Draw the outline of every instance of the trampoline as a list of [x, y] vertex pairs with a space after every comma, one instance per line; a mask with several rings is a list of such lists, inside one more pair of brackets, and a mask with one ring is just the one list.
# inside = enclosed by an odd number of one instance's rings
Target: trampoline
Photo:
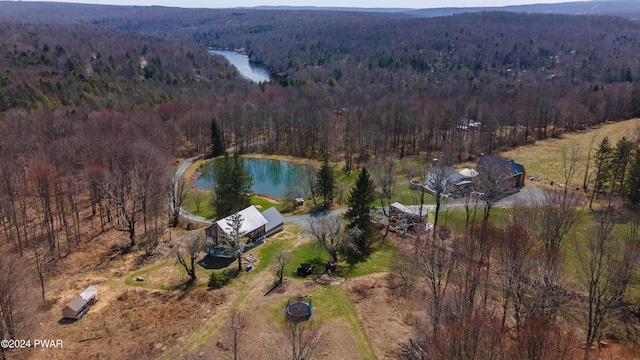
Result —
[[286, 307], [286, 316], [287, 320], [294, 322], [299, 322], [308, 320], [311, 316], [313, 311], [312, 302], [311, 296], [304, 297], [300, 296], [293, 301], [290, 298]]

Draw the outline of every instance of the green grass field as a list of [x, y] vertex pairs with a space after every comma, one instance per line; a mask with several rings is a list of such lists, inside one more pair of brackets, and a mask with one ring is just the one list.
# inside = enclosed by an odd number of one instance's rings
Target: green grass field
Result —
[[[217, 219], [217, 216], [214, 207], [211, 202], [211, 193], [207, 191], [197, 190], [192, 190], [187, 196], [183, 204], [183, 208], [193, 214], [205, 217], [211, 219]], [[282, 210], [290, 204], [284, 204], [267, 199], [263, 197], [253, 195], [255, 196], [251, 196], [251, 205], [255, 205], [260, 211], [264, 211], [270, 207], [275, 206], [278, 210]], [[196, 203], [196, 198], [201, 197], [199, 209]]]
[[[594, 148], [604, 137], [608, 137], [613, 146], [623, 135], [632, 140], [640, 130], [640, 118], [602, 125], [598, 128], [572, 133], [563, 134], [561, 138], [538, 141], [533, 144], [516, 148], [502, 153], [501, 157], [514, 160], [524, 165], [528, 176], [560, 182], [564, 182], [563, 148], [570, 156], [571, 150], [575, 145], [578, 155], [578, 162], [572, 184], [581, 185], [584, 177], [587, 160], [587, 154], [593, 137], [595, 136]], [[593, 162], [595, 147], [591, 155], [591, 161]]]

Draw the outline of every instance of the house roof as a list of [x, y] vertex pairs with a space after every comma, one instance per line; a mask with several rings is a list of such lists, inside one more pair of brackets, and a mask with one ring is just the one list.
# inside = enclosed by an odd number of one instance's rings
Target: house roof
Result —
[[484, 168], [486, 170], [491, 169], [491, 171], [495, 171], [495, 173], [500, 179], [504, 179], [508, 178], [513, 177], [522, 173], [524, 168], [523, 165], [517, 163], [513, 160], [509, 160], [509, 161], [497, 158], [487, 155], [482, 155], [478, 162], [477, 166], [480, 168]]
[[284, 223], [284, 218], [280, 212], [278, 211], [276, 207], [271, 207], [261, 213], [263, 217], [267, 220], [267, 223], [264, 231], [268, 232], [272, 229]]
[[75, 312], [77, 312], [87, 305], [88, 301], [84, 299], [79, 295], [72, 300], [72, 301], [67, 304], [67, 306]]
[[470, 168], [466, 168], [459, 171], [459, 174], [463, 176], [463, 177], [470, 178], [477, 176], [479, 174], [478, 171], [475, 170]]
[[480, 126], [482, 124], [481, 123], [468, 118], [461, 118], [459, 122], [458, 129], [466, 130], [469, 128], [475, 128]]
[[397, 202], [395, 202], [390, 205], [390, 206], [404, 213], [413, 215], [418, 216], [420, 215], [419, 212], [412, 209], [404, 205]]
[[434, 186], [435, 181], [440, 181], [447, 182], [453, 184], [458, 183], [461, 179], [461, 175], [453, 167], [447, 166], [439, 163], [429, 168], [427, 176], [427, 185]]
[[[237, 213], [241, 216], [242, 220], [241, 226], [239, 232], [244, 235], [253, 231], [264, 225], [266, 225], [268, 221], [258, 210], [253, 204]], [[235, 214], [227, 217], [216, 222], [218, 226], [225, 234], [230, 235], [233, 230], [232, 226], [230, 225], [232, 218]]]

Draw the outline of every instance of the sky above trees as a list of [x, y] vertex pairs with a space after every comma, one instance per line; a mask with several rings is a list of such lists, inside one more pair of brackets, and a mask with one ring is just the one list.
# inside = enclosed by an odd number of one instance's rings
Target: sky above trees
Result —
[[[454, 7], [495, 7], [515, 5], [553, 3], [566, 2], [559, 0], [451, 0], [447, 1], [433, 0], [398, 0], [394, 1], [384, 0], [316, 0], [312, 1], [308, 0], [237, 0], [233, 1], [217, 0], [195, 0], [187, 2], [176, 0], [81, 0], [72, 2], [93, 4], [114, 5], [162, 6], [173, 7], [206, 8], [225, 8], [244, 7], [267, 6], [304, 6], [327, 7], [349, 7], [372, 8], [414, 8], [418, 9], [431, 8]], [[55, 2], [49, 0], [36, 0], [39, 1], [44, 1]]]

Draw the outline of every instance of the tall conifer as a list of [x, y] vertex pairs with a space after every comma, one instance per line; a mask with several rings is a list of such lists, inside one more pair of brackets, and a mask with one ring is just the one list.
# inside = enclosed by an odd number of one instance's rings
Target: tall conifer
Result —
[[371, 213], [372, 205], [375, 200], [376, 195], [374, 185], [370, 178], [366, 167], [364, 167], [349, 194], [347, 199], [349, 208], [345, 216], [349, 222], [347, 228], [352, 229], [356, 228], [360, 230], [356, 242], [358, 247], [362, 252], [367, 246], [367, 242], [373, 235], [374, 230], [372, 222], [373, 218]]
[[213, 157], [222, 156], [225, 152], [225, 146], [222, 132], [218, 126], [216, 119], [212, 118], [210, 133], [211, 151], [210, 155]]
[[231, 159], [226, 152], [224, 158], [216, 160], [214, 164], [214, 204], [218, 218], [223, 218], [247, 207], [250, 205], [250, 195], [252, 182], [252, 178], [249, 172], [245, 169], [243, 160], [236, 152]]
[[323, 164], [316, 176], [315, 189], [317, 194], [321, 195], [323, 199], [323, 207], [328, 209], [333, 201], [333, 197], [335, 185], [335, 176], [333, 167], [329, 163], [327, 158], [325, 157]]

